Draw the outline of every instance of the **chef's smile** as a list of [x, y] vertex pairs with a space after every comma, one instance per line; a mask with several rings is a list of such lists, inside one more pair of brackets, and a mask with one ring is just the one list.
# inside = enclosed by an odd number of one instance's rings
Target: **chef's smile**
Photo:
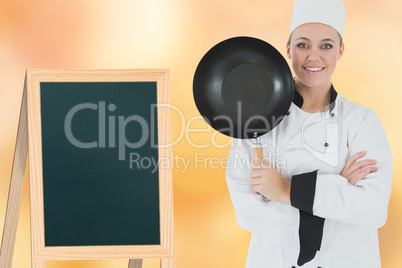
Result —
[[308, 66], [307, 67], [303, 67], [303, 68], [308, 74], [313, 75], [317, 75], [321, 73], [325, 68], [325, 67]]

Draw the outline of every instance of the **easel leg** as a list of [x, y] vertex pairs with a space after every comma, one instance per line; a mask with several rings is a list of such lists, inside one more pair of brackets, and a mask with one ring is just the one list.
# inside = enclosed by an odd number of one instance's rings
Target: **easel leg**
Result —
[[45, 261], [41, 260], [32, 260], [32, 268], [45, 268]]
[[28, 148], [28, 135], [27, 133], [28, 129], [27, 114], [26, 81], [25, 84], [22, 101], [18, 128], [16, 144], [12, 169], [7, 205], [3, 235], [0, 253], [0, 268], [11, 268], [15, 243], [16, 233], [20, 208], [23, 186]]
[[174, 258], [161, 258], [161, 263], [160, 267], [163, 268], [174, 268]]
[[129, 262], [128, 268], [142, 268], [143, 259], [130, 259]]

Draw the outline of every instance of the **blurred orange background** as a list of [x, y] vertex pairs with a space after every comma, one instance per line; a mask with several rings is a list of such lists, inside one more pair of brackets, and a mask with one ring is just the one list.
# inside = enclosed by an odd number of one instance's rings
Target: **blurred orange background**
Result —
[[[224, 167], [200, 163], [197, 159], [210, 160], [214, 157], [225, 158], [229, 152], [230, 139], [214, 132], [199, 118], [188, 121], [198, 114], [192, 95], [192, 79], [198, 63], [204, 54], [214, 45], [228, 38], [236, 36], [253, 36], [271, 43], [285, 56], [285, 46], [289, 32], [294, 1], [252, 0], [206, 0], [200, 1], [168, 0], [105, 0], [101, 1], [55, 0], [0, 0], [0, 231], [3, 227], [25, 72], [29, 68], [111, 68], [115, 69], [156, 68], [169, 68], [170, 72], [171, 103], [180, 108], [185, 115], [184, 123], [176, 113], [172, 114], [173, 139], [178, 139], [178, 143], [173, 147], [174, 154], [190, 161], [189, 168], [178, 164], [173, 171], [174, 184], [175, 260], [177, 268], [229, 267], [234, 268], [244, 267], [248, 248], [249, 233], [238, 227], [226, 184]], [[402, 268], [402, 183], [400, 179], [402, 172], [402, 132], [400, 110], [402, 95], [399, 85], [402, 72], [402, 56], [400, 45], [402, 41], [402, 2], [398, 0], [381, 1], [365, 0], [344, 1], [347, 12], [344, 37], [346, 51], [333, 77], [333, 83], [338, 93], [349, 99], [374, 109], [380, 118], [392, 148], [394, 157], [394, 177], [387, 224], [379, 230], [381, 256], [383, 268]], [[15, 248], [13, 267], [30, 267], [29, 183], [26, 174]], [[54, 261], [45, 263], [47, 268], [76, 267], [127, 267], [128, 260], [102, 261]], [[202, 133], [191, 133], [180, 139], [183, 123], [190, 129], [207, 129]], [[145, 259], [144, 268], [160, 267], [157, 259]], [[211, 146], [212, 140], [222, 146]]]

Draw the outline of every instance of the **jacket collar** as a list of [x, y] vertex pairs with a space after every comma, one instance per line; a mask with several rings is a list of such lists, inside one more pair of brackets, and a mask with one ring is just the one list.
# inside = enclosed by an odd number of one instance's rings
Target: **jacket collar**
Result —
[[[335, 101], [337, 97], [338, 94], [332, 84], [331, 83], [331, 87], [330, 91], [331, 91], [330, 101], [329, 105], [330, 105], [329, 113], [331, 113], [335, 106]], [[295, 89], [294, 90], [293, 103], [301, 109], [301, 108], [303, 104], [303, 99], [299, 92]]]

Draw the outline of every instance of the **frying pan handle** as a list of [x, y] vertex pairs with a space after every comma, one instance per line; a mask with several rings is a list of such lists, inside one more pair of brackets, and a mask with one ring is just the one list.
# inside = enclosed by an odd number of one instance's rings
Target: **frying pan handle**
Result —
[[254, 158], [258, 160], [260, 162], [264, 161], [263, 160], [263, 148], [261, 147], [257, 147], [252, 150]]
[[[263, 149], [261, 145], [262, 144], [257, 144], [255, 148], [252, 150], [254, 158], [258, 161], [261, 162], [263, 161]], [[261, 200], [265, 202], [269, 202], [271, 200], [265, 197], [266, 196], [261, 195]]]

